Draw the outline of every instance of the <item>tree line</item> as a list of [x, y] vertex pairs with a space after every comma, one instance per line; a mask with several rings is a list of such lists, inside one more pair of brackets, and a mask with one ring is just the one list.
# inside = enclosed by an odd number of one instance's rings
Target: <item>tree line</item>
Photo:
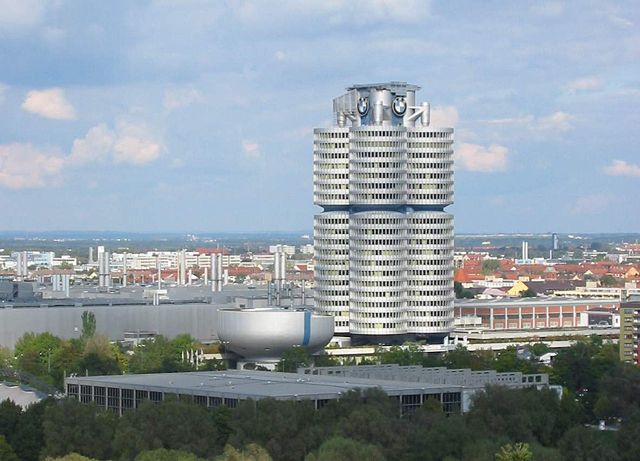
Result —
[[[13, 351], [6, 348], [0, 348], [0, 378], [12, 377], [10, 371], [17, 370], [22, 374], [33, 378], [36, 388], [38, 382], [43, 382], [62, 390], [64, 376], [72, 374], [96, 376], [129, 373], [147, 373], [193, 371], [197, 366], [184, 358], [184, 353], [205, 347], [188, 334], [179, 335], [170, 340], [160, 335], [142, 342], [128, 350], [119, 344], [110, 342], [106, 336], [96, 334], [95, 316], [86, 310], [82, 315], [83, 330], [78, 338], [62, 339], [49, 333], [26, 333], [17, 341]], [[225, 365], [222, 361], [211, 360], [198, 364], [198, 369], [203, 370], [224, 369]]]
[[[203, 461], [208, 460], [268, 460], [299, 461], [372, 460], [435, 461], [512, 459], [553, 461], [566, 460], [637, 461], [640, 450], [640, 413], [636, 394], [624, 407], [620, 415], [622, 422], [618, 431], [600, 431], [584, 425], [589, 421], [580, 402], [568, 392], [560, 400], [552, 390], [513, 389], [497, 386], [490, 386], [475, 396], [472, 409], [463, 415], [446, 416], [437, 403], [429, 403], [412, 414], [400, 417], [397, 405], [380, 390], [353, 391], [317, 410], [307, 401], [245, 400], [233, 409], [222, 407], [207, 409], [190, 402], [170, 400], [157, 404], [147, 401], [134, 411], [128, 411], [121, 417], [110, 411], [70, 399], [48, 400], [32, 405], [24, 410], [9, 400], [0, 404], [0, 459], [32, 461], [77, 454], [67, 460], [81, 459], [134, 461], [161, 460]], [[627, 385], [638, 385], [640, 380], [636, 373]]]
[[[167, 401], [157, 405], [146, 401], [139, 409], [119, 417], [111, 412], [68, 399], [44, 401], [23, 409], [8, 400], [0, 404], [0, 460], [80, 459], [149, 460], [205, 460], [258, 459], [323, 461], [349, 459], [398, 460], [530, 460], [640, 460], [640, 370], [620, 363], [617, 346], [593, 336], [559, 351], [551, 367], [540, 363], [536, 358], [549, 350], [544, 343], [529, 345], [529, 354], [522, 355], [515, 349], [471, 352], [461, 346], [443, 355], [425, 355], [416, 344], [377, 350], [375, 356], [362, 363], [389, 363], [549, 374], [552, 383], [564, 386], [563, 398], [559, 400], [552, 391], [531, 389], [519, 390], [491, 387], [476, 396], [471, 412], [458, 416], [445, 416], [438, 405], [428, 404], [410, 416], [400, 417], [396, 406], [381, 392], [353, 392], [315, 411], [311, 403], [267, 400], [241, 402], [237, 408], [206, 409], [184, 401]], [[186, 334], [170, 340], [161, 336], [143, 342], [128, 353], [96, 334], [89, 315], [79, 339], [63, 340], [49, 334], [28, 334], [19, 340], [14, 351], [0, 351], [0, 359], [5, 367], [15, 366], [59, 386], [65, 373], [98, 374], [191, 371], [195, 365], [184, 361], [182, 352], [201, 346]], [[300, 347], [286, 352], [277, 367], [281, 371], [294, 371], [298, 366], [349, 364], [325, 354], [310, 357]], [[591, 427], [602, 418], [619, 430], [602, 432]], [[205, 370], [225, 366], [214, 361], [204, 364]]]

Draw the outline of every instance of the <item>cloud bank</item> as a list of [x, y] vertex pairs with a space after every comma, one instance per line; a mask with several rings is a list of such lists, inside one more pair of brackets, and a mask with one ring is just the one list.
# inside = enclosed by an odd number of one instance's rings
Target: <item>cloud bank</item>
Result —
[[69, 168], [77, 168], [88, 164], [111, 161], [118, 163], [133, 165], [142, 165], [155, 161], [165, 149], [145, 125], [120, 120], [114, 129], [109, 128], [105, 123], [92, 127], [84, 137], [74, 140], [71, 151], [67, 156], [57, 152], [40, 148], [28, 143], [17, 143], [0, 145], [0, 186], [15, 189], [39, 188], [62, 184], [64, 171]]
[[61, 156], [52, 152], [42, 151], [30, 144], [13, 143], [15, 144], [0, 145], [0, 186], [12, 189], [37, 188], [53, 185], [59, 182], [59, 176], [66, 160]]

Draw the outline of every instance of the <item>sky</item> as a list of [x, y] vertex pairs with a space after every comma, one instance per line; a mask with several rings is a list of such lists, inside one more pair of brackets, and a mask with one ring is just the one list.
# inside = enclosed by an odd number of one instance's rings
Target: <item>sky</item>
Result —
[[158, 232], [310, 231], [316, 208], [312, 196], [312, 128], [332, 125], [332, 100], [352, 84], [396, 80], [421, 86], [417, 100], [431, 102], [433, 124], [455, 127], [455, 204], [446, 209], [455, 215], [456, 232], [631, 232], [640, 230], [640, 12], [636, 1], [484, 1], [370, 0], [156, 1], [0, 0], [0, 230], [84, 230]]

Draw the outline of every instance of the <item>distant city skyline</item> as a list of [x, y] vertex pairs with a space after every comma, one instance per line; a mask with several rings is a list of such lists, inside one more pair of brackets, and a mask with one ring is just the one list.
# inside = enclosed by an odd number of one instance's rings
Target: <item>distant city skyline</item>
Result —
[[640, 228], [640, 159], [638, 155], [640, 116], [640, 13], [635, 2], [455, 2], [380, 0], [375, 2], [243, 1], [229, 3], [189, 2], [82, 2], [26, 0], [19, 2], [0, 0], [0, 174], [0, 231], [94, 230], [157, 233], [310, 232], [318, 209], [312, 205], [313, 126], [330, 126], [330, 99], [354, 83], [399, 80], [421, 85], [421, 98], [432, 103], [433, 123], [456, 128], [455, 204], [446, 210], [455, 215], [456, 233], [525, 232], [631, 232]]

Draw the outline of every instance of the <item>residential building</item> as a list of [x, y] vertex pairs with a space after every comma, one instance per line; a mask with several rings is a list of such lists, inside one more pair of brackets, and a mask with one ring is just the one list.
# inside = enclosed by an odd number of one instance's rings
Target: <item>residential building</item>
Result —
[[624, 362], [632, 364], [640, 367], [640, 301], [634, 301], [632, 302], [622, 302], [620, 309], [620, 337], [619, 341], [620, 355], [620, 360]]

